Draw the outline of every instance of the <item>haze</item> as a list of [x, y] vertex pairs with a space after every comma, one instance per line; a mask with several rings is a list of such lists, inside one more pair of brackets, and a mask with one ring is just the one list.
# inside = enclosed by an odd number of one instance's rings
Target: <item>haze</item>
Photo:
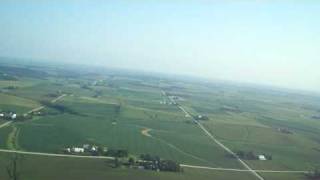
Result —
[[320, 37], [320, 3], [315, 1], [282, 1], [281, 3], [274, 1], [139, 1], [57, 1], [53, 2], [45, 1], [0, 1], [0, 56], [30, 58], [52, 61], [74, 62], [82, 64], [88, 64], [165, 73], [191, 75], [208, 78], [271, 85], [290, 88], [310, 90], [319, 92], [320, 84]]

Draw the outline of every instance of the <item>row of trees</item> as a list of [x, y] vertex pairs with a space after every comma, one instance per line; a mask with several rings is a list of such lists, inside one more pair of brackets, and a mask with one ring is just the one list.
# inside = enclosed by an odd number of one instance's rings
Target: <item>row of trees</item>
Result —
[[124, 155], [127, 155], [126, 152], [122, 152], [118, 150], [119, 151], [109, 151], [113, 153], [115, 158], [114, 161], [114, 166], [112, 166], [116, 168], [119, 167], [123, 165], [125, 166], [136, 167], [142, 167], [147, 170], [162, 171], [181, 172], [182, 170], [179, 163], [176, 162], [172, 160], [163, 160], [158, 156], [148, 154], [144, 154], [140, 155], [139, 160], [136, 160], [132, 157], [127, 158], [124, 162], [123, 159], [120, 154], [122, 153], [122, 157], [124, 157]]
[[139, 161], [138, 164], [146, 169], [155, 170], [165, 171], [178, 172], [182, 171], [182, 169], [180, 166], [180, 164], [172, 160], [161, 160], [159, 156], [147, 154], [143, 154], [139, 156], [142, 161]]
[[320, 170], [318, 169], [316, 169], [312, 171], [311, 172], [306, 174], [306, 176], [308, 179], [315, 180], [319, 180], [320, 178]]
[[[239, 158], [249, 160], [257, 160], [259, 159], [258, 155], [256, 155], [253, 151], [249, 151], [247, 152], [243, 151], [239, 150], [241, 151], [237, 151], [236, 154]], [[268, 160], [272, 160], [272, 155], [268, 155], [264, 154], [265, 158]]]
[[118, 150], [114, 149], [110, 149], [103, 155], [108, 156], [120, 158], [126, 157], [128, 156], [128, 152], [127, 150], [119, 149]]
[[78, 115], [80, 114], [69, 107], [65, 106], [65, 105], [53, 103], [49, 101], [43, 100], [45, 101], [41, 101], [41, 105], [42, 103], [43, 105], [56, 110], [62, 113], [67, 113], [77, 115]]

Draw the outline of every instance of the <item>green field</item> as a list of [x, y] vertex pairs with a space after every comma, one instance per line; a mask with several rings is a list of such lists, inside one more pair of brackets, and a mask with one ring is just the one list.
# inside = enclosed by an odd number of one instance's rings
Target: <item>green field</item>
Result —
[[[157, 155], [164, 159], [170, 159], [184, 164], [222, 168], [245, 169], [239, 162], [214, 142], [188, 117], [175, 105], [171, 104], [169, 96], [180, 97], [176, 101], [192, 115], [203, 115], [208, 116], [210, 120], [200, 121], [219, 141], [234, 151], [252, 151], [257, 154], [267, 154], [272, 155], [272, 160], [265, 161], [253, 160], [245, 160], [252, 169], [265, 170], [287, 171], [294, 170], [299, 171], [312, 170], [320, 167], [320, 120], [313, 117], [320, 115], [320, 97], [315, 95], [260, 88], [208, 82], [203, 83], [180, 79], [176, 80], [154, 76], [137, 75], [126, 72], [107, 72], [96, 73], [80, 72], [73, 70], [56, 70], [49, 68], [45, 71], [45, 75], [32, 68], [28, 72], [28, 76], [19, 78], [15, 81], [0, 81], [0, 111], [11, 111], [22, 114], [42, 105], [44, 101], [50, 102], [61, 95], [66, 95], [53, 104], [65, 107], [64, 111], [47, 106], [42, 110], [40, 115], [24, 121], [14, 122], [8, 126], [0, 128], [0, 148], [6, 149], [37, 152], [62, 153], [63, 148], [88, 144], [93, 144], [114, 149], [126, 149], [131, 156], [137, 157], [141, 154], [147, 154]], [[129, 179], [133, 176], [139, 179], [256, 179], [253, 175], [247, 172], [232, 172], [184, 168], [184, 172], [177, 173], [159, 172], [126, 168], [110, 168], [105, 160], [41, 157], [25, 155], [20, 168], [25, 179]], [[302, 174], [277, 173], [259, 173], [266, 179], [302, 179], [306, 177]], [[0, 153], [0, 167], [9, 162], [7, 153]], [[0, 179], [7, 179], [6, 172], [1, 168]], [[286, 129], [291, 133], [284, 133], [278, 129]], [[12, 89], [5, 87], [9, 86], [16, 86]], [[0, 126], [6, 121], [1, 120]], [[167, 92], [165, 96], [162, 91]]]

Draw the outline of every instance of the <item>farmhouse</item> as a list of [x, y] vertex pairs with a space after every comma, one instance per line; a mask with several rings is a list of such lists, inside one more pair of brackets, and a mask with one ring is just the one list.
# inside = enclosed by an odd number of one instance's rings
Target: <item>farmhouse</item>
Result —
[[194, 117], [196, 120], [209, 120], [209, 117], [205, 115], [198, 115]]
[[263, 161], [267, 160], [265, 156], [266, 155], [260, 155], [259, 154], [258, 159]]
[[96, 146], [92, 146], [91, 148], [91, 152], [97, 152], [98, 151], [98, 147]]
[[13, 112], [8, 113], [2, 112], [0, 114], [0, 118], [5, 118], [3, 119], [10, 120], [11, 119], [12, 120], [17, 119], [17, 114]]
[[84, 144], [83, 147], [83, 149], [88, 150], [90, 149], [90, 145], [88, 144]]
[[73, 152], [78, 153], [83, 153], [84, 152], [84, 148], [74, 147], [72, 149]]
[[13, 120], [17, 118], [17, 114], [13, 113], [11, 116], [11, 120], [12, 118]]

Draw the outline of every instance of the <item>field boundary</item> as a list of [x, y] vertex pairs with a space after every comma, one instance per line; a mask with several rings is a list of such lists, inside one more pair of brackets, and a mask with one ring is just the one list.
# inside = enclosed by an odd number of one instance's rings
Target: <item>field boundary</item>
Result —
[[20, 154], [33, 155], [44, 156], [59, 157], [63, 157], [80, 158], [84, 158], [101, 159], [108, 159], [113, 160], [114, 158], [115, 157], [103, 156], [93, 156], [77, 155], [63, 154], [49, 153], [33, 152], [27, 151], [11, 150], [4, 149], [0, 149], [0, 152], [9, 153], [15, 153]]
[[12, 122], [13, 121], [9, 121], [7, 122], [6, 122], [0, 125], [0, 129], [1, 128], [5, 127], [11, 124]]
[[253, 170], [250, 166], [238, 157], [234, 152], [224, 145], [211, 134], [203, 125], [189, 114], [182, 106], [178, 105], [178, 106], [186, 115], [186, 117], [192, 117], [192, 120], [204, 131], [207, 136], [211, 139], [223, 149], [229, 153], [233, 156], [246, 168], [248, 172], [250, 172], [260, 180], [264, 180], [265, 179], [256, 172], [258, 171]]
[[[107, 159], [112, 160], [116, 159], [114, 157], [106, 156], [88, 156], [76, 155], [62, 154], [48, 153], [34, 152], [24, 151], [14, 150], [0, 149], [0, 152], [7, 153], [13, 153], [31, 155], [43, 156], [52, 157], [57, 157], [76, 158], [96, 159]], [[181, 167], [198, 169], [202, 169], [220, 171], [225, 171], [244, 172], [252, 172], [249, 170], [243, 169], [239, 169], [221, 168], [217, 168], [205, 166], [200, 166], [184, 164], [180, 164]], [[310, 171], [285, 171], [267, 170], [254, 170], [255, 172], [268, 173], [307, 173]]]
[[[244, 172], [250, 172], [250, 170], [246, 169], [240, 169], [224, 168], [218, 168], [203, 166], [197, 166], [184, 164], [180, 164], [181, 167], [191, 168], [200, 169], [214, 170], [221, 171], [227, 171]], [[254, 170], [255, 172], [266, 173], [300, 173], [298, 174], [303, 173], [307, 173], [310, 171], [285, 171], [269, 170]]]

